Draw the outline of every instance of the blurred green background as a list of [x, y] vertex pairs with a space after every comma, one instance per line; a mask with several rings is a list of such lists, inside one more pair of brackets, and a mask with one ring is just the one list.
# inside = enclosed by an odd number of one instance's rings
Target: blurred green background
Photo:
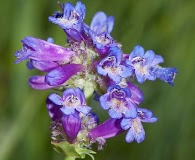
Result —
[[[97, 160], [181, 160], [193, 160], [195, 156], [195, 87], [194, 83], [195, 75], [195, 0], [120, 0], [83, 0], [87, 8], [87, 12], [85, 22], [89, 24], [93, 16], [96, 12], [101, 10], [115, 17], [115, 26], [112, 35], [117, 41], [122, 43], [124, 52], [130, 53], [135, 45], [140, 44], [147, 50], [152, 49], [158, 54], [162, 55], [165, 60], [164, 66], [177, 67], [179, 72], [176, 78], [174, 87], [164, 83], [159, 80], [152, 82], [147, 81], [143, 85], [139, 85], [145, 94], [145, 99], [141, 106], [152, 110], [159, 119], [157, 123], [153, 124], [144, 124], [146, 134], [146, 138], [144, 142], [139, 145], [135, 142], [128, 144], [124, 141], [125, 134], [120, 135], [115, 138], [108, 140], [103, 151], [101, 151], [95, 156]], [[27, 36], [32, 36], [45, 39], [50, 36], [53, 37], [56, 43], [61, 45], [65, 45], [65, 35], [61, 29], [48, 21], [48, 16], [53, 14], [54, 11], [60, 10], [56, 0], [5, 0], [0, 2], [0, 55], [1, 53], [0, 63], [0, 160], [20, 160], [24, 159], [29, 160], [62, 160], [63, 156], [55, 152], [50, 144], [50, 134], [49, 129], [50, 121], [45, 106], [45, 99], [51, 91], [39, 91], [31, 89], [28, 85], [28, 78], [38, 72], [26, 70], [25, 62], [15, 65], [14, 62], [14, 52], [22, 48], [20, 40]], [[75, 4], [75, 0], [70, 1]], [[62, 3], [67, 2], [61, 0]]]

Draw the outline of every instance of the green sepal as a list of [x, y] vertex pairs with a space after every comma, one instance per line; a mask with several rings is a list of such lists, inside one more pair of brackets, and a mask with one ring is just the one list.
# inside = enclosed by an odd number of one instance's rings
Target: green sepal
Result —
[[65, 160], [74, 160], [77, 159], [75, 158], [84, 159], [86, 155], [89, 155], [92, 159], [93, 160], [94, 160], [94, 158], [92, 154], [93, 154], [97, 153], [91, 150], [86, 148], [82, 148], [80, 147], [76, 144], [71, 144], [66, 141], [60, 142], [52, 142], [54, 141], [51, 142], [54, 148], [54, 150], [60, 153], [63, 153], [65, 156]]
[[82, 159], [85, 158], [86, 155], [90, 156], [92, 160], [94, 160], [94, 156], [91, 154], [95, 154], [97, 153], [92, 150], [85, 148], [78, 148], [76, 147], [77, 152], [78, 152]]
[[65, 160], [70, 160], [68, 159], [72, 160], [75, 160], [77, 158], [81, 158], [81, 157], [75, 150], [75, 146], [73, 144], [69, 144], [67, 141], [59, 142], [52, 142], [54, 141], [51, 142], [54, 147], [54, 150], [61, 153], [64, 153], [65, 157]]

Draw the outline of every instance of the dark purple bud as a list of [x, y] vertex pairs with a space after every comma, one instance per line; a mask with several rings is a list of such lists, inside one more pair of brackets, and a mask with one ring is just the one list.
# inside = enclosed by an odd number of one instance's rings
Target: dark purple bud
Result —
[[67, 115], [64, 115], [62, 118], [62, 125], [65, 132], [67, 136], [69, 143], [73, 143], [73, 142], [77, 136], [77, 135], [81, 128], [81, 120], [77, 113], [73, 114]]

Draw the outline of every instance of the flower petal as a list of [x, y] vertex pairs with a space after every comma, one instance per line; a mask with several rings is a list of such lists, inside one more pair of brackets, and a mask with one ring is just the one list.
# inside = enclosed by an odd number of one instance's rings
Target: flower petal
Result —
[[67, 106], [65, 106], [61, 108], [61, 111], [66, 115], [74, 114], [75, 112], [75, 108], [70, 106], [71, 107]]
[[48, 99], [54, 103], [54, 104], [59, 105], [63, 105], [63, 100], [60, 96], [55, 93], [51, 94], [48, 96]]
[[63, 95], [63, 100], [65, 101], [67, 98], [68, 97], [71, 95], [77, 96], [75, 94], [75, 90], [72, 88], [66, 88], [68, 89], [64, 90]]
[[146, 61], [147, 64], [145, 65], [149, 64], [147, 65], [151, 65], [154, 59], [155, 55], [155, 53], [151, 50], [147, 50], [149, 51], [146, 51], [143, 57]]
[[122, 117], [122, 113], [121, 112], [117, 112], [113, 109], [109, 109], [108, 114], [109, 114], [111, 118], [120, 119]]
[[62, 126], [65, 132], [68, 137], [68, 139], [69, 143], [73, 143], [72, 142], [77, 136], [77, 135], [81, 128], [81, 120], [79, 116], [75, 113], [75, 114], [68, 115], [64, 115], [62, 118]]
[[108, 94], [104, 94], [106, 95], [103, 95], [99, 98], [100, 104], [101, 107], [105, 110], [109, 109], [111, 107], [109, 105]]
[[153, 114], [150, 110], [143, 108], [138, 108], [138, 116], [142, 122], [154, 123], [155, 122], [158, 120]]
[[132, 126], [132, 122], [131, 119], [127, 118], [123, 118], [121, 122], [121, 125], [122, 129], [127, 130], [128, 129]]
[[84, 106], [77, 106], [76, 109], [77, 111], [81, 112], [86, 115], [90, 112], [91, 108], [92, 107]]
[[130, 54], [129, 57], [130, 62], [131, 60], [132, 59], [136, 57], [143, 57], [144, 53], [144, 48], [142, 46], [138, 45], [136, 46], [135, 46], [133, 50]]

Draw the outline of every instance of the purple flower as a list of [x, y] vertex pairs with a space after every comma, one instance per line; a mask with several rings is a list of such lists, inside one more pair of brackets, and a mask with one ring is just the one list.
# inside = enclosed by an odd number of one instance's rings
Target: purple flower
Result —
[[104, 110], [108, 110], [109, 109], [108, 113], [112, 119], [113, 118], [119, 119], [123, 117], [128, 118], [135, 118], [137, 115], [137, 107], [133, 102], [132, 104], [131, 97], [131, 93], [129, 89], [127, 88], [122, 88], [118, 85], [113, 85], [109, 87], [106, 94], [102, 95], [99, 100], [100, 101], [100, 105]]
[[77, 136], [77, 135], [81, 128], [81, 120], [78, 114], [78, 113], [75, 112], [74, 114], [66, 115], [65, 114], [62, 118], [62, 126], [67, 136], [69, 143], [73, 143], [75, 139]]
[[77, 88], [75, 89], [71, 88], [67, 88], [63, 93], [62, 99], [58, 94], [54, 93], [50, 95], [49, 95], [48, 99], [52, 101], [54, 104], [58, 105], [62, 105], [61, 111], [66, 115], [74, 114], [77, 110], [77, 112], [81, 112], [86, 115], [87, 114], [88, 114], [91, 109], [90, 107], [86, 106], [85, 99], [85, 97], [81, 89]]
[[60, 123], [63, 129], [66, 134], [67, 141], [72, 144], [77, 136], [77, 135], [81, 128], [81, 120], [77, 112], [73, 113], [75, 114], [66, 115], [61, 111], [61, 107], [64, 107], [61, 105], [57, 105], [53, 103], [50, 99], [47, 99], [46, 102], [47, 109], [50, 117], [55, 123], [56, 121], [56, 128]]
[[112, 30], [114, 25], [114, 17], [112, 16], [107, 17], [105, 13], [103, 12], [97, 12], [94, 16], [91, 22], [90, 29], [96, 33], [98, 35], [103, 34], [107, 34], [108, 33], [109, 35]]
[[145, 132], [144, 130], [141, 122], [145, 122], [152, 123], [157, 121], [157, 119], [153, 114], [152, 112], [146, 109], [140, 108], [138, 108], [138, 112], [137, 117], [133, 119], [129, 118], [123, 118], [121, 122], [121, 125], [122, 129], [126, 130], [130, 129], [129, 130], [126, 135], [126, 142], [130, 143], [131, 142], [134, 140], [138, 141], [137, 142], [137, 143], [141, 143], [145, 138]]
[[14, 63], [18, 63], [26, 59], [27, 59], [31, 60], [27, 63], [27, 67], [30, 69], [36, 68], [37, 69], [44, 72], [49, 72], [44, 76], [34, 76], [29, 79], [29, 83], [32, 88], [37, 89], [46, 89], [53, 88], [60, 85], [64, 83], [72, 76], [76, 74], [84, 69], [84, 66], [81, 64], [68, 64], [71, 60], [75, 53], [74, 52], [62, 47], [46, 41], [31, 37], [26, 37], [22, 40], [23, 44], [23, 49], [15, 53], [15, 55], [18, 59]]
[[123, 77], [124, 79], [132, 74], [132, 72], [131, 68], [124, 65], [120, 65], [121, 61], [122, 55], [120, 48], [116, 47], [112, 47], [109, 51], [109, 52], [108, 56], [101, 60], [97, 66], [97, 72], [102, 75], [104, 76], [108, 75], [115, 83], [119, 83]]
[[24, 60], [29, 59], [40, 61], [53, 61], [51, 62], [57, 61], [61, 61], [65, 63], [69, 62], [72, 56], [74, 56], [74, 52], [71, 51], [65, 48], [54, 44], [43, 40], [31, 37], [26, 37], [22, 40], [23, 46], [23, 48], [15, 53], [15, 55], [17, 59], [14, 63], [18, 63]]

